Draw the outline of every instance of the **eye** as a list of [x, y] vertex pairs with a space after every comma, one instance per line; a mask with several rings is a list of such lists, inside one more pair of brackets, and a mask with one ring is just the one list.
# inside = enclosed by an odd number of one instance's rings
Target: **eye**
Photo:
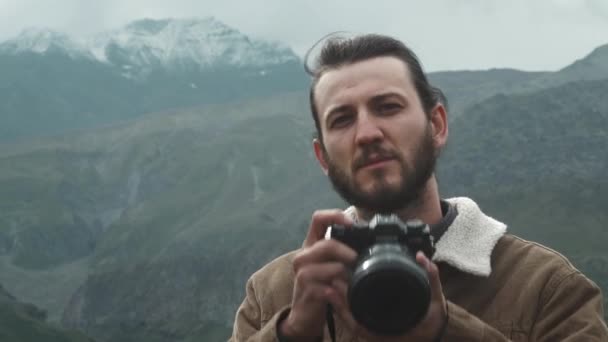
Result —
[[331, 121], [330, 128], [340, 128], [348, 126], [352, 120], [353, 115], [347, 114], [344, 114], [340, 115], [336, 115], [334, 119]]
[[378, 111], [380, 114], [387, 115], [393, 114], [401, 110], [403, 107], [402, 105], [396, 102], [385, 102], [378, 105]]
[[347, 126], [353, 121], [354, 115], [346, 113], [346, 114], [335, 115], [333, 120], [331, 121], [330, 128], [343, 128]]

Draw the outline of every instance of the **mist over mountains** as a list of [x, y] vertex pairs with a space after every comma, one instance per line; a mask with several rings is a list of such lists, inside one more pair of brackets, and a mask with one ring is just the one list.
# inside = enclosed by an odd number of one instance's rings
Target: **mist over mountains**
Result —
[[[0, 45], [0, 233], [0, 282], [11, 294], [10, 306], [0, 300], [0, 311], [19, 318], [23, 301], [45, 310], [32, 309], [39, 324], [80, 330], [98, 341], [225, 341], [249, 275], [270, 259], [300, 246], [314, 209], [343, 206], [316, 165], [310, 143], [314, 126], [308, 110], [307, 79], [298, 56], [281, 44], [254, 40], [212, 18], [179, 20], [141, 20], [80, 42], [58, 32], [30, 30]], [[607, 215], [608, 185], [603, 176], [608, 167], [605, 151], [608, 137], [608, 45], [604, 45], [558, 72], [526, 72], [504, 69], [431, 73], [430, 80], [445, 91], [450, 103], [450, 140], [439, 162], [439, 181], [444, 196], [471, 196], [490, 214], [508, 223], [510, 232], [545, 243], [568, 256], [594, 280], [608, 291]]]

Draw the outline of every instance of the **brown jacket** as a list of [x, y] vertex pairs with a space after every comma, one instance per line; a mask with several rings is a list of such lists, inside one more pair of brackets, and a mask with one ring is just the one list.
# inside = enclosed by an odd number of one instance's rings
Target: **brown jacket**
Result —
[[[457, 207], [458, 215], [436, 246], [437, 250], [433, 258], [439, 267], [444, 294], [448, 302], [448, 325], [443, 341], [608, 341], [608, 330], [603, 319], [602, 297], [600, 289], [573, 266], [567, 259], [556, 252], [533, 242], [529, 242], [505, 233], [506, 226], [482, 213], [474, 202], [465, 197], [447, 200]], [[291, 252], [272, 261], [252, 276], [246, 286], [246, 297], [237, 312], [231, 341], [238, 342], [251, 341], [277, 341], [276, 326], [278, 318], [288, 312], [292, 297], [294, 276], [291, 262], [295, 252]], [[336, 325], [336, 341], [359, 341], [338, 319]], [[324, 341], [330, 341], [327, 332]]]

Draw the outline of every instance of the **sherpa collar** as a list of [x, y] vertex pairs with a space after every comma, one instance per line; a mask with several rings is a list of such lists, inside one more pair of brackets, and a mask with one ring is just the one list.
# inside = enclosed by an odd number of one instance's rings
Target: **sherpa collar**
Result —
[[[433, 258], [433, 262], [444, 262], [464, 272], [479, 276], [488, 277], [491, 272], [491, 257], [492, 251], [498, 241], [506, 232], [506, 225], [484, 214], [473, 200], [465, 197], [445, 199], [451, 204], [456, 206], [458, 214], [452, 223], [445, 232], [435, 246], [436, 250]], [[356, 211], [352, 206], [344, 211], [356, 220]]]

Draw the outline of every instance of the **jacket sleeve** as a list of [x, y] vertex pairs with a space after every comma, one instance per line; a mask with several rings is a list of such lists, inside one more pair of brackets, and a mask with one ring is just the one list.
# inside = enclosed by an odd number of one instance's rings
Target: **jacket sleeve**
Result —
[[[541, 295], [539, 311], [536, 320], [528, 334], [527, 340], [541, 342], [559, 341], [572, 342], [584, 341], [595, 342], [608, 341], [608, 329], [603, 319], [602, 297], [600, 289], [591, 281], [576, 270], [567, 276], [547, 285]], [[494, 328], [455, 304], [448, 302], [448, 324], [442, 341], [484, 341], [493, 342], [512, 341]]]
[[268, 321], [263, 321], [260, 306], [255, 291], [253, 277], [248, 280], [246, 287], [246, 297], [238, 309], [236, 315], [233, 328], [233, 332], [229, 342], [274, 342], [278, 341], [276, 328], [279, 317], [289, 310], [288, 306], [278, 311]]
[[553, 284], [548, 284], [541, 299], [540, 311], [530, 337], [531, 341], [565, 341], [569, 342], [578, 341], [608, 341], [608, 329], [604, 321], [603, 312], [603, 302], [601, 291], [598, 286], [578, 271], [574, 271]]

